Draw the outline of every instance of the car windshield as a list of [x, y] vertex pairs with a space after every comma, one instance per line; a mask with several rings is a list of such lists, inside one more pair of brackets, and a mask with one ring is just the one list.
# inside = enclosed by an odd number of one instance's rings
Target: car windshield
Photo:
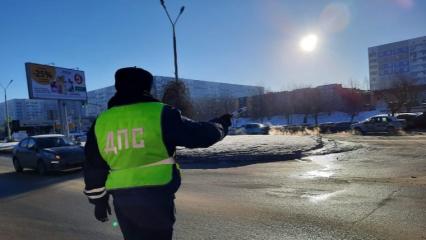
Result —
[[74, 145], [74, 143], [67, 139], [63, 137], [46, 137], [44, 138], [39, 138], [36, 140], [39, 148], [48, 148], [57, 147], [70, 146]]

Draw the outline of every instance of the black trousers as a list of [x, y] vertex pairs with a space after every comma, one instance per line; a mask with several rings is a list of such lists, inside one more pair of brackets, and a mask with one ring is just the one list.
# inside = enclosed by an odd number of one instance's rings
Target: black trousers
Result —
[[115, 210], [116, 216], [125, 240], [171, 240], [173, 233], [173, 226], [175, 222], [175, 207], [174, 203], [175, 193], [180, 185], [180, 177], [175, 168], [172, 182], [165, 186], [159, 187], [138, 188], [117, 190], [112, 192], [113, 198], [113, 203]]
[[173, 233], [173, 226], [175, 221], [174, 210], [174, 199], [157, 199], [136, 194], [134, 195], [130, 194], [122, 195], [114, 195], [114, 206], [117, 218], [119, 224], [125, 240], [171, 240]]

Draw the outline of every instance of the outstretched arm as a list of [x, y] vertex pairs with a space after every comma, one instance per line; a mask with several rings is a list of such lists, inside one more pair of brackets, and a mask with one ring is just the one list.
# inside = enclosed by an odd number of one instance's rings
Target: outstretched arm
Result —
[[180, 111], [169, 106], [165, 106], [163, 110], [162, 121], [164, 139], [166, 146], [183, 146], [189, 148], [206, 148], [223, 139], [227, 133], [227, 130], [230, 125], [230, 116], [228, 121], [221, 118], [214, 119], [208, 122], [197, 122], [185, 117], [181, 115]]

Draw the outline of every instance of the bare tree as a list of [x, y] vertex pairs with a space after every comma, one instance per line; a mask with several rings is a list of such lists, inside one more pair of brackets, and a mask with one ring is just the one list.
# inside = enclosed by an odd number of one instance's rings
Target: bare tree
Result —
[[264, 94], [262, 97], [262, 102], [264, 110], [264, 115], [269, 118], [271, 117], [279, 114], [279, 103], [278, 98], [276, 93], [269, 92], [269, 93]]
[[182, 113], [186, 116], [191, 117], [193, 113], [192, 110], [192, 105], [191, 103], [189, 91], [183, 81], [177, 80], [179, 81], [172, 81], [168, 82], [164, 89], [164, 92], [162, 100], [163, 102], [175, 107], [182, 111]]
[[193, 104], [193, 117], [197, 120], [209, 120], [213, 118], [226, 113], [230, 113], [236, 110], [238, 106], [238, 102], [237, 99], [229, 96], [222, 96], [220, 97], [209, 97], [195, 100]]
[[292, 101], [294, 102], [295, 112], [295, 113], [304, 114], [303, 121], [306, 125], [308, 117], [311, 111], [311, 101], [309, 98], [309, 92], [311, 88], [304, 88], [302, 89], [298, 89], [294, 90], [292, 95], [293, 95]]
[[348, 113], [351, 117], [351, 121], [352, 123], [354, 119], [364, 108], [364, 100], [361, 91], [353, 88], [349, 89], [345, 89], [341, 92], [341, 96], [345, 106], [345, 112]]
[[209, 98], [204, 98], [202, 99], [198, 99], [193, 101], [192, 106], [193, 107], [192, 112], [193, 113], [192, 117], [196, 120], [205, 120], [209, 119], [210, 116], [212, 111], [206, 111], [206, 109], [211, 109], [211, 101], [213, 101]]
[[264, 99], [263, 95], [255, 95], [257, 96], [252, 96], [248, 98], [248, 114], [251, 118], [256, 119], [262, 119], [266, 116], [265, 111], [266, 113], [265, 108]]
[[418, 97], [420, 92], [418, 86], [416, 86], [416, 82], [413, 78], [406, 76], [400, 76], [393, 81], [390, 89], [383, 91], [383, 97], [388, 106], [393, 116], [397, 112], [402, 110], [404, 106], [406, 111], [410, 111], [412, 107], [418, 104]]
[[325, 108], [323, 99], [320, 89], [316, 88], [312, 88], [307, 91], [307, 95], [309, 96], [310, 102], [309, 113], [314, 117], [315, 123], [317, 126], [318, 124], [318, 116]]
[[294, 114], [295, 108], [293, 100], [293, 94], [290, 92], [288, 92], [284, 95], [283, 95], [281, 99], [282, 113], [286, 119], [287, 120], [287, 124], [291, 124], [292, 121], [291, 116]]
[[228, 95], [222, 95], [219, 100], [219, 105], [221, 108], [221, 114], [230, 113], [235, 111], [238, 107], [238, 100], [235, 98]]

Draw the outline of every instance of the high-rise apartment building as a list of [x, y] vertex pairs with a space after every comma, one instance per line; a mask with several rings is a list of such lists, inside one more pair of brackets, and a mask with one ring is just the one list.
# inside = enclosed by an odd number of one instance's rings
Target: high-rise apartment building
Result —
[[369, 59], [370, 89], [374, 91], [392, 88], [395, 80], [403, 77], [411, 80], [418, 85], [426, 85], [426, 36], [411, 39], [368, 48]]

